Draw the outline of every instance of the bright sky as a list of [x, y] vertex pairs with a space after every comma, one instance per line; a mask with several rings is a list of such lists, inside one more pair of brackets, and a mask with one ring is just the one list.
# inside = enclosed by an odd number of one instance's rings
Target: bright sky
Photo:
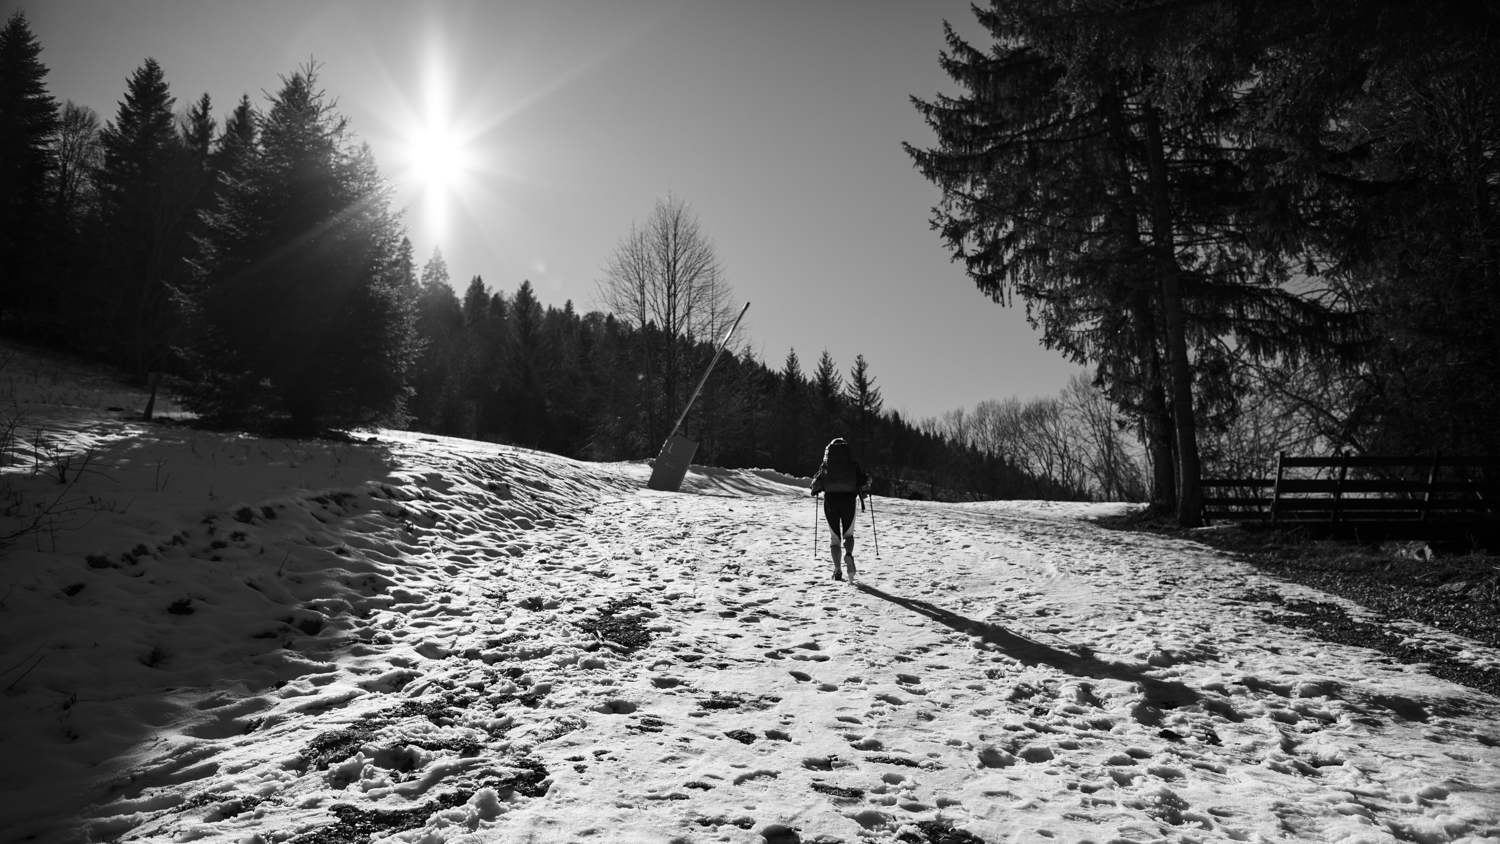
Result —
[[956, 90], [937, 65], [945, 18], [970, 35], [977, 29], [965, 0], [755, 2], [643, 0], [460, 3], [51, 0], [7, 3], [0, 7], [24, 10], [42, 47], [49, 91], [114, 118], [129, 75], [149, 56], [160, 62], [180, 108], [208, 91], [220, 120], [244, 92], [258, 104], [309, 56], [321, 63], [321, 82], [396, 184], [420, 263], [439, 246], [460, 289], [475, 274], [506, 294], [529, 278], [545, 303], [592, 310], [609, 252], [667, 191], [688, 200], [714, 241], [737, 299], [754, 303], [746, 319], [752, 348], [775, 369], [793, 347], [809, 372], [825, 347], [846, 375], [857, 354], [864, 354], [889, 407], [920, 418], [990, 398], [1052, 396], [1078, 368], [1043, 347], [1019, 308], [1001, 308], [979, 293], [926, 222], [939, 192], [916, 172], [899, 144], [933, 142], [908, 98]]

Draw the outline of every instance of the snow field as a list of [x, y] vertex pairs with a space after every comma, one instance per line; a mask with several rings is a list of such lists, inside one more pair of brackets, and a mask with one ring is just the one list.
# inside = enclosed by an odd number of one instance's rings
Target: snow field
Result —
[[[1495, 700], [1360, 649], [1328, 644], [1263, 621], [1256, 590], [1301, 593], [1199, 545], [1101, 530], [1081, 519], [1099, 506], [1012, 502], [960, 506], [876, 500], [881, 557], [874, 557], [867, 513], [860, 514], [857, 585], [829, 580], [826, 525], [815, 548], [806, 480], [695, 467], [682, 494], [647, 492], [645, 465], [597, 465], [479, 443], [388, 431], [365, 443], [279, 442], [143, 424], [87, 408], [36, 405], [28, 416], [96, 466], [69, 493], [105, 501], [0, 556], [0, 718], [0, 841], [520, 841], [929, 841], [1188, 842], [1227, 841], [1448, 842], [1500, 838], [1500, 729]], [[62, 483], [2, 466], [34, 501]]]

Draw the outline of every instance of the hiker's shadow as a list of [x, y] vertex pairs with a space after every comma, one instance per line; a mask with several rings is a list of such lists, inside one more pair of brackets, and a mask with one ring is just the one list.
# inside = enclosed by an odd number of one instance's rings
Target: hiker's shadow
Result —
[[865, 583], [857, 583], [855, 587], [863, 592], [937, 621], [958, 632], [977, 637], [992, 648], [1027, 665], [1045, 665], [1076, 676], [1097, 679], [1119, 680], [1140, 685], [1145, 697], [1145, 703], [1156, 710], [1137, 708], [1134, 716], [1143, 723], [1154, 724], [1159, 718], [1159, 710], [1178, 708], [1198, 702], [1200, 696], [1185, 684], [1151, 677], [1138, 667], [1099, 659], [1085, 648], [1067, 651], [1008, 630], [1002, 626], [974, 620], [923, 600], [897, 596]]

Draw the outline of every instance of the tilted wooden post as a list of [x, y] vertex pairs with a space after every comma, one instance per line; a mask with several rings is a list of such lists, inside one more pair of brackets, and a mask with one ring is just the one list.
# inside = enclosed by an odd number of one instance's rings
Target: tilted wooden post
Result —
[[145, 421], [153, 420], [154, 406], [161, 376], [161, 372], [151, 372], [148, 379], [150, 393], [147, 404], [143, 413], [143, 417]]
[[750, 305], [748, 300], [739, 315], [724, 336], [715, 354], [706, 368], [663, 445], [654, 465], [648, 488], [660, 491], [678, 491], [689, 467], [692, 457], [696, 450], [697, 443], [677, 433], [720, 356]]

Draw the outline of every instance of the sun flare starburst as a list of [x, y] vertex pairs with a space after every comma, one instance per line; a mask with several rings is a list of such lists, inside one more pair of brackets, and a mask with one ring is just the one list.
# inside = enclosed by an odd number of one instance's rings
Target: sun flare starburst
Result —
[[398, 159], [395, 180], [422, 208], [423, 226], [432, 237], [440, 239], [449, 236], [449, 217], [454, 205], [467, 206], [482, 189], [483, 177], [494, 168], [494, 151], [483, 146], [489, 125], [454, 117], [455, 86], [451, 82], [440, 51], [434, 50], [434, 56], [428, 60], [420, 96], [415, 102], [401, 98], [401, 115], [391, 120]]
[[519, 68], [494, 60], [492, 45], [485, 43], [483, 57], [477, 57], [470, 24], [450, 20], [439, 9], [427, 23], [427, 35], [416, 34], [409, 60], [380, 57], [371, 62], [379, 81], [367, 104], [381, 128], [377, 143], [399, 206], [407, 216], [413, 241], [425, 245], [468, 243], [493, 257], [513, 250], [518, 245], [509, 241], [512, 224], [523, 218], [507, 188], [516, 185], [535, 186], [535, 159], [527, 169], [519, 165], [535, 148], [516, 140], [507, 124], [519, 114], [544, 101], [618, 52], [609, 49], [529, 85], [520, 81], [532, 75], [530, 66]]

